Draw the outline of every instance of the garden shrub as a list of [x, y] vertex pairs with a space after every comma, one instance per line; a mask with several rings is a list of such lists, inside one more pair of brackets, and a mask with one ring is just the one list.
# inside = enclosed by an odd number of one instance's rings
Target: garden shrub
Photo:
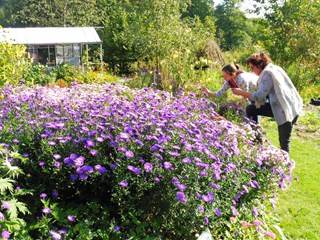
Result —
[[40, 85], [44, 86], [47, 85], [52, 85], [56, 80], [56, 74], [52, 71], [49, 70], [48, 67], [38, 63], [37, 64], [32, 66], [28, 69], [24, 75], [24, 82], [27, 86]]
[[26, 173], [17, 179], [17, 183], [22, 189], [33, 189], [33, 198], [27, 195], [22, 199], [32, 214], [22, 217], [27, 225], [21, 230], [10, 232], [15, 239], [26, 239], [27, 234], [32, 239], [194, 239], [207, 228], [216, 239], [256, 239], [273, 234], [272, 217], [266, 209], [269, 200], [274, 201], [278, 190], [288, 187], [294, 165], [287, 154], [270, 144], [250, 122], [244, 122], [238, 125], [220, 118], [216, 111], [216, 105], [204, 98], [197, 99], [193, 93], [187, 95], [181, 90], [175, 98], [169, 93], [148, 88], [133, 90], [117, 84], [74, 84], [69, 88], [35, 86], [31, 88], [21, 86], [14, 88], [9, 86], [1, 89], [2, 101], [0, 105], [0, 140], [14, 145], [18, 152], [29, 160], [14, 162]]
[[[23, 45], [14, 45], [6, 41], [0, 43], [0, 87], [6, 84], [18, 85], [22, 79], [24, 74], [28, 69], [31, 65], [31, 58], [25, 53], [26, 47]], [[1, 25], [0, 29], [2, 29]]]

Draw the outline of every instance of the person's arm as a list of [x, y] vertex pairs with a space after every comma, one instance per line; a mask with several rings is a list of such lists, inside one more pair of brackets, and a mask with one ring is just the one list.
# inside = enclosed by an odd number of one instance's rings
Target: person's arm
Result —
[[250, 93], [239, 88], [231, 88], [231, 91], [236, 95], [242, 96], [249, 99], [251, 98], [251, 93]]
[[251, 100], [252, 101], [262, 101], [268, 96], [270, 92], [273, 87], [273, 82], [272, 77], [268, 74], [264, 74], [263, 78], [261, 79], [261, 83], [257, 91], [251, 94], [251, 93], [244, 91], [238, 88], [236, 89], [232, 89], [232, 92], [237, 95], [243, 96]]
[[214, 92], [209, 91], [206, 87], [202, 86], [201, 90], [202, 90], [203, 93], [207, 95], [212, 97], [216, 97], [216, 93]]

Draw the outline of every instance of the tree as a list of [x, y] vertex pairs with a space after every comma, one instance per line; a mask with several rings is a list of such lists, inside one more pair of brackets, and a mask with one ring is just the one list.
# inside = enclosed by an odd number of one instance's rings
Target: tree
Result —
[[[294, 81], [298, 87], [301, 87], [311, 80], [320, 82], [319, 79], [318, 74], [320, 70], [320, 35], [318, 29], [320, 22], [319, 9], [320, 11], [320, 2], [313, 0], [295, 0], [287, 1], [281, 4], [276, 0], [270, 0], [268, 5], [263, 9], [266, 13], [264, 22], [265, 28], [265, 39], [264, 43], [266, 48], [274, 60], [275, 60], [289, 69]], [[261, 0], [255, 0], [258, 2]]]
[[217, 27], [216, 36], [219, 41], [220, 41], [220, 45], [222, 49], [227, 51], [236, 49], [240, 48], [244, 48], [251, 44], [251, 38], [249, 34], [250, 31], [246, 23], [247, 19], [244, 12], [239, 9], [239, 4], [241, 0], [225, 0], [222, 4], [218, 4], [216, 8], [214, 13], [214, 17], [216, 21], [216, 29]]
[[202, 22], [205, 22], [205, 19], [208, 17], [213, 17], [214, 11], [214, 4], [212, 0], [191, 0], [191, 1], [188, 5], [187, 3], [187, 8], [185, 12], [182, 13], [182, 17], [190, 17], [192, 18], [199, 17]]
[[23, 0], [17, 1], [3, 0], [5, 5], [5, 15], [9, 19], [5, 19], [6, 25], [15, 26], [33, 26], [50, 27], [73, 26], [95, 26], [100, 24], [101, 20], [104, 16], [103, 11], [104, 0], [88, 0], [84, 1], [78, 0]]

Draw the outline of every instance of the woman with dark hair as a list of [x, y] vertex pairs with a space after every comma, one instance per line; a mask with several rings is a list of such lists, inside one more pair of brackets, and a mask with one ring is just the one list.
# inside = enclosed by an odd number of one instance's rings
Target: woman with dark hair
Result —
[[209, 91], [206, 87], [202, 86], [202, 92], [203, 92], [209, 96], [215, 97], [219, 97], [219, 98], [226, 94], [226, 91], [230, 88], [240, 88], [248, 92], [252, 92], [256, 91], [257, 87], [257, 82], [258, 78], [259, 77], [254, 74], [246, 72], [240, 69], [239, 65], [237, 63], [236, 65], [232, 64], [228, 64], [222, 68], [222, 73], [224, 78], [224, 82], [222, 86], [219, 91], [213, 92]]
[[[303, 102], [300, 96], [288, 75], [286, 73], [282, 68], [273, 64], [271, 59], [266, 53], [253, 53], [247, 60], [247, 64], [255, 74], [259, 76], [257, 84], [258, 86], [258, 90], [252, 93], [243, 90], [239, 88], [232, 89], [233, 93], [247, 98], [255, 102], [255, 105], [248, 105], [246, 108], [246, 113], [247, 117], [258, 123], [258, 115], [274, 117], [278, 126], [279, 140], [281, 149], [289, 153], [290, 149], [290, 139], [293, 126], [302, 112]], [[264, 101], [267, 97], [270, 98], [268, 102]]]

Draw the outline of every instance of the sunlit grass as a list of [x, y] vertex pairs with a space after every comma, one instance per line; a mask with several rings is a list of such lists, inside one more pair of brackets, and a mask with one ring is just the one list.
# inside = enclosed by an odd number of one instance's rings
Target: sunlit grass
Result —
[[[280, 226], [283, 230], [287, 238], [296, 240], [301, 239], [320, 239], [320, 189], [319, 185], [320, 167], [320, 137], [319, 139], [320, 123], [319, 108], [314, 108], [310, 110], [306, 110], [299, 120], [297, 125], [294, 129], [291, 141], [291, 151], [290, 156], [296, 163], [296, 167], [294, 171], [292, 184], [289, 189], [279, 194], [276, 211], [277, 212], [281, 223]], [[261, 124], [266, 132], [266, 137], [275, 145], [279, 147], [277, 127], [274, 121], [270, 121], [269, 118], [263, 118]]]

